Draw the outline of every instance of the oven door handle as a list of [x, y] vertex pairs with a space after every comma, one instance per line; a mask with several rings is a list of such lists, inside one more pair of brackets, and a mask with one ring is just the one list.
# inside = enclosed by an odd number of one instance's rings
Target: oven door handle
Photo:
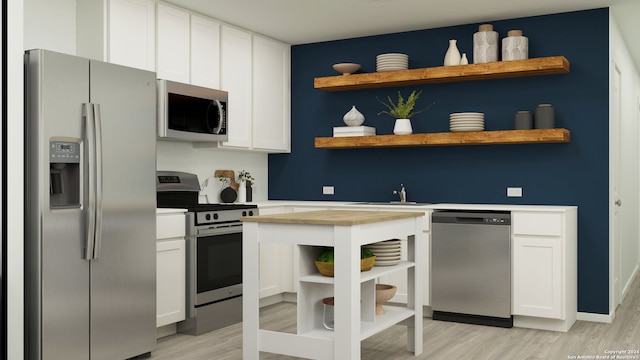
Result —
[[238, 224], [214, 225], [206, 227], [203, 226], [196, 229], [196, 236], [206, 236], [227, 234], [238, 233], [242, 233], [242, 223]]

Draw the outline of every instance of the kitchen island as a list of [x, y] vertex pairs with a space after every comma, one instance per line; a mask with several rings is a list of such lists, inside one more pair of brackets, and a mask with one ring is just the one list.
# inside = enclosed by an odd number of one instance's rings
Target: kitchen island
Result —
[[[360, 359], [360, 341], [399, 323], [407, 326], [407, 350], [413, 352], [416, 356], [422, 354], [422, 292], [424, 259], [416, 254], [422, 254], [425, 241], [422, 231], [424, 212], [413, 212], [345, 210], [324, 210], [249, 217], [243, 219], [243, 359], [258, 359], [260, 351], [307, 358], [326, 359]], [[261, 243], [286, 243], [295, 245], [299, 256], [299, 290], [297, 296], [297, 334], [291, 334], [260, 329], [259, 318], [259, 249]], [[392, 266], [376, 266], [368, 272], [360, 272], [360, 246], [386, 240], [394, 238], [408, 238], [407, 260]], [[407, 270], [408, 300], [406, 305], [398, 306], [385, 305], [386, 313], [382, 315], [375, 315], [375, 282], [377, 278], [402, 270]], [[335, 259], [335, 277], [325, 277], [318, 273], [313, 262], [322, 247], [333, 247]], [[322, 324], [323, 309], [322, 298], [334, 295], [335, 300], [334, 319], [334, 331], [326, 330]]]

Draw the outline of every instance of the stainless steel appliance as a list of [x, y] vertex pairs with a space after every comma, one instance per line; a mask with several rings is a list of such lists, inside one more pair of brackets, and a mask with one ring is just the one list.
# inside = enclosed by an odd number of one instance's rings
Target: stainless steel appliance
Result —
[[194, 142], [219, 142], [228, 140], [227, 104], [228, 100], [228, 92], [165, 80], [158, 80], [158, 136], [161, 138]]
[[152, 186], [155, 173], [156, 139], [155, 135], [156, 81], [154, 73], [43, 50], [32, 50], [25, 53], [26, 116], [25, 205], [26, 301], [25, 305], [26, 359], [124, 359], [149, 353], [156, 346], [156, 288], [155, 193]]
[[158, 171], [157, 185], [158, 207], [189, 209], [186, 215], [187, 265], [187, 319], [178, 324], [178, 332], [197, 335], [242, 321], [242, 224], [239, 217], [258, 215], [257, 205], [247, 204], [198, 204], [199, 183], [196, 175], [182, 172]]
[[434, 320], [454, 321], [503, 327], [513, 327], [513, 321], [511, 313], [511, 257], [510, 234], [510, 212], [442, 211], [435, 211], [432, 215], [431, 274], [431, 301]]

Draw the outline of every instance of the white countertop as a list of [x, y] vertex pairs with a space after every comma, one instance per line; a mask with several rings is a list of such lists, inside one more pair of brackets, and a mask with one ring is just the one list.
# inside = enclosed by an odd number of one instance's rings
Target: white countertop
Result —
[[506, 204], [461, 204], [449, 203], [427, 204], [408, 204], [404, 205], [398, 204], [389, 205], [382, 202], [377, 203], [333, 201], [305, 201], [283, 200], [270, 200], [253, 203], [261, 208], [278, 207], [283, 206], [306, 207], [316, 207], [339, 208], [347, 207], [358, 208], [368, 207], [371, 208], [381, 208], [409, 210], [475, 210], [498, 211], [543, 211], [548, 212], [559, 211], [559, 212], [578, 207], [569, 205], [528, 205]]
[[156, 214], [178, 213], [184, 213], [188, 211], [187, 209], [179, 208], [156, 208]]

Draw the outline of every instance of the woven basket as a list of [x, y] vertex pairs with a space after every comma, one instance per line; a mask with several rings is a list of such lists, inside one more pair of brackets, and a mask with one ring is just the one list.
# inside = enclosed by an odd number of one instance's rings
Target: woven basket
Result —
[[[321, 274], [325, 276], [332, 277], [334, 276], [334, 263], [315, 261], [316, 267]], [[372, 257], [361, 259], [360, 263], [360, 267], [361, 271], [369, 271], [374, 265], [376, 256], [372, 256]]]

